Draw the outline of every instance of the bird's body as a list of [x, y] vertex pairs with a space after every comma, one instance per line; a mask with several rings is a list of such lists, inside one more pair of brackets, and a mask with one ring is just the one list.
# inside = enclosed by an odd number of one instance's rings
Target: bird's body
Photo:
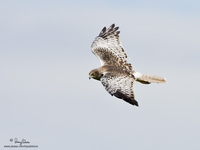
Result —
[[98, 68], [91, 71], [90, 70], [89, 76], [94, 79], [101, 81], [101, 82], [105, 88], [111, 95], [124, 100], [130, 104], [138, 106], [138, 102], [135, 100], [134, 91], [134, 85], [135, 81], [137, 81], [144, 84], [150, 84], [151, 82], [162, 83], [166, 82], [166, 79], [161, 77], [156, 76], [144, 75], [138, 72], [134, 71], [131, 64], [127, 62], [127, 55], [119, 39], [119, 31], [117, 31], [119, 27], [115, 27], [114, 23], [107, 30], [105, 26], [100, 33], [99, 36], [97, 36], [92, 44], [92, 52], [99, 58], [101, 65], [102, 66]]

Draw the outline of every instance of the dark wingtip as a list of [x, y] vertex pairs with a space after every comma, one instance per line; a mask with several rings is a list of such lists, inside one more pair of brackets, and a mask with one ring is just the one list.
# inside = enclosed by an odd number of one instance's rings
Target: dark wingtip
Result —
[[116, 27], [115, 26], [114, 31], [117, 31], [119, 28], [120, 27]]
[[139, 107], [139, 105], [137, 101], [135, 99], [133, 105], [137, 105], [135, 106]]
[[120, 31], [117, 31], [116, 33], [117, 35], [120, 34]]
[[114, 23], [109, 27], [114, 28], [115, 26], [115, 24]]
[[139, 107], [139, 105], [137, 101], [129, 97], [118, 90], [117, 89], [116, 93], [112, 94], [118, 98], [122, 99], [127, 102], [133, 105], [135, 105]]
[[106, 27], [104, 27], [100, 33], [99, 36], [103, 35], [106, 31]]
[[112, 24], [108, 29], [105, 27], [103, 28], [99, 35], [99, 37], [105, 38], [106, 37], [112, 34], [115, 36], [119, 36], [117, 35], [121, 32], [116, 30], [120, 29], [118, 28], [120, 27], [115, 27], [115, 24]]
[[105, 26], [102, 30], [103, 34], [106, 30], [106, 27]]
[[138, 107], [139, 107], [139, 105], [137, 101], [136, 100], [133, 100], [129, 101], [129, 103]]

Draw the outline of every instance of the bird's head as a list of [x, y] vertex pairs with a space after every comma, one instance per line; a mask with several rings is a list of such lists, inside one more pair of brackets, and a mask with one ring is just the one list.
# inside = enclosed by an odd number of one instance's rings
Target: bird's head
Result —
[[93, 69], [95, 70], [91, 70], [89, 74], [89, 79], [94, 78], [92, 79], [100, 80], [100, 78], [104, 75], [101, 73], [100, 72], [98, 69]]

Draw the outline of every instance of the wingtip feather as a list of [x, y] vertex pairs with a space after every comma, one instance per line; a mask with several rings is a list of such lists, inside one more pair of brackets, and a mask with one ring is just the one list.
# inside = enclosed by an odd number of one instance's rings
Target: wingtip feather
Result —
[[106, 32], [106, 27], [104, 27], [100, 33], [99, 36]]
[[114, 28], [115, 26], [115, 24], [114, 23], [109, 27]]

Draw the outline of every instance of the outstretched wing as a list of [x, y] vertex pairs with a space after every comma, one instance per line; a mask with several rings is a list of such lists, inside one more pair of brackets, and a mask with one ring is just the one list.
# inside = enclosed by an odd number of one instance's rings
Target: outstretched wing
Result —
[[127, 66], [127, 55], [120, 41], [119, 36], [120, 31], [116, 31], [120, 28], [119, 27], [115, 27], [115, 24], [112, 24], [107, 30], [105, 26], [100, 33], [95, 39], [92, 44], [91, 49], [92, 47], [92, 52], [98, 57], [101, 63], [101, 67], [102, 66], [106, 64], [116, 64], [116, 63], [121, 65], [126, 64]]
[[122, 99], [127, 102], [133, 105], [134, 105], [138, 106], [138, 102], [135, 100], [134, 93], [134, 79], [131, 77], [127, 75], [128, 76], [118, 76], [110, 73], [106, 73], [100, 80], [103, 85], [109, 94], [110, 93], [113, 97], [113, 95], [117, 97], [118, 98]]

